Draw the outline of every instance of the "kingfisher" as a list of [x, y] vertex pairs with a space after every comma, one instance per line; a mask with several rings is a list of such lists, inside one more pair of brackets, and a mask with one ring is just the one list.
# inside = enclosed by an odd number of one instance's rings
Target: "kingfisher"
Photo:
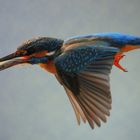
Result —
[[140, 49], [140, 37], [119, 33], [99, 33], [97, 34], [93, 34], [77, 36], [69, 38], [65, 40], [56, 38], [48, 37], [39, 37], [28, 40], [23, 43], [19, 46], [15, 52], [0, 59], [0, 71], [16, 65], [23, 64], [39, 65], [42, 68], [54, 75], [59, 82], [64, 88], [74, 110], [77, 120], [78, 124], [80, 124], [81, 120], [85, 123], [87, 121], [92, 129], [96, 126], [100, 127], [102, 122], [106, 122], [107, 118], [110, 114], [111, 106], [112, 103], [110, 87], [110, 80], [109, 76], [113, 65], [114, 65], [124, 72], [128, 72], [124, 67], [119, 64], [120, 60], [125, 56], [124, 53], [136, 49]]

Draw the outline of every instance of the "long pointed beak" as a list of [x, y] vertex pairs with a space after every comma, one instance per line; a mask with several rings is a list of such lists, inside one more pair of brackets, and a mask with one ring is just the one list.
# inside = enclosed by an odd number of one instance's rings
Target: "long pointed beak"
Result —
[[[8, 68], [19, 64], [26, 63], [28, 59], [23, 59], [23, 58], [18, 56], [16, 53], [12, 53], [12, 54], [6, 56], [2, 58], [0, 58], [0, 71]], [[20, 58], [17, 58], [18, 57]]]

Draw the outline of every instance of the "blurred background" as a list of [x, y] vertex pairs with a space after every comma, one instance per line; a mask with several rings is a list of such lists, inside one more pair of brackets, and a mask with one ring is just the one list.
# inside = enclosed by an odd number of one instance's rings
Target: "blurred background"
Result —
[[[140, 86], [140, 59], [140, 50], [139, 50], [127, 53], [127, 56], [121, 62], [122, 65], [127, 68], [129, 72], [125, 73], [114, 67], [111, 74], [111, 86], [113, 102], [112, 107], [111, 114], [106, 124], [102, 124], [101, 128], [96, 128], [92, 131], [87, 123], [85, 126], [82, 122], [79, 128], [76, 121], [75, 115], [65, 92], [53, 76], [37, 66], [29, 66], [29, 65], [14, 67], [0, 72], [0, 140], [44, 140], [48, 139], [55, 140], [60, 140], [64, 139], [67, 140], [88, 140], [92, 139], [97, 140], [116, 140], [120, 139], [125, 140], [140, 140]], [[75, 35], [96, 33], [103, 32], [120, 32], [129, 34], [140, 35], [140, 0], [83, 0], [68, 0], [70, 1], [62, 0], [13, 0], [0, 0], [0, 55], [1, 57], [15, 51], [18, 46], [25, 40], [38, 36], [43, 36], [56, 37], [64, 39]]]

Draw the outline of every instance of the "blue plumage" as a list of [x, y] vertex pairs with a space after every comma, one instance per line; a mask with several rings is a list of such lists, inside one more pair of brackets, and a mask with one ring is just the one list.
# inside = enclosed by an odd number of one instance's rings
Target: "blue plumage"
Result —
[[72, 37], [66, 40], [65, 42], [75, 40], [87, 38], [89, 39], [92, 38], [97, 38], [98, 40], [102, 40], [106, 41], [112, 45], [115, 46], [123, 46], [128, 44], [129, 45], [140, 45], [140, 37], [134, 36], [135, 35], [130, 35], [119, 33], [96, 33], [98, 34], [93, 34], [77, 36]]
[[111, 47], [97, 47], [90, 45], [92, 46], [78, 47], [78, 49], [71, 50], [69, 51], [64, 55], [60, 55], [60, 57], [57, 57], [54, 61], [57, 68], [58, 69], [62, 71], [69, 72], [72, 74], [73, 73], [77, 73], [84, 70], [86, 67], [88, 65], [93, 62], [98, 60], [99, 59], [107, 57], [117, 53], [118, 51], [119, 53], [119, 49]]
[[48, 56], [45, 56], [43, 57], [38, 58], [34, 57], [30, 58], [30, 60], [28, 60], [28, 63], [33, 64], [46, 63], [47, 63], [49, 59], [48, 60]]
[[118, 63], [124, 57], [123, 53], [136, 49], [140, 48], [140, 37], [136, 37], [136, 36], [117, 33], [100, 33], [98, 34], [84, 35], [70, 38], [64, 41], [60, 39], [45, 37], [38, 38], [29, 40], [24, 43], [19, 47], [18, 47], [17, 51], [0, 59], [1, 64], [0, 66], [0, 70], [3, 70], [13, 66], [25, 63], [34, 64], [39, 64], [41, 67], [54, 74], [59, 82], [60, 82], [66, 91], [75, 112], [78, 123], [79, 125], [81, 117], [85, 123], [86, 119], [91, 127], [94, 128], [94, 124], [101, 127], [101, 121], [105, 122], [107, 121], [106, 116], [110, 115], [111, 104], [112, 102], [111, 96], [109, 75], [111, 71], [113, 64], [120, 69], [126, 72], [126, 70]]

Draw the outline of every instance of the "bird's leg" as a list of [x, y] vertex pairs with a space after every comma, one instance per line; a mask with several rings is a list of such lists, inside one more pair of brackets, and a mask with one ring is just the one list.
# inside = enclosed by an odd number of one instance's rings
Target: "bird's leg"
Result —
[[121, 53], [117, 53], [115, 56], [114, 63], [114, 65], [120, 69], [125, 72], [129, 72], [119, 64], [120, 61], [125, 55]]

